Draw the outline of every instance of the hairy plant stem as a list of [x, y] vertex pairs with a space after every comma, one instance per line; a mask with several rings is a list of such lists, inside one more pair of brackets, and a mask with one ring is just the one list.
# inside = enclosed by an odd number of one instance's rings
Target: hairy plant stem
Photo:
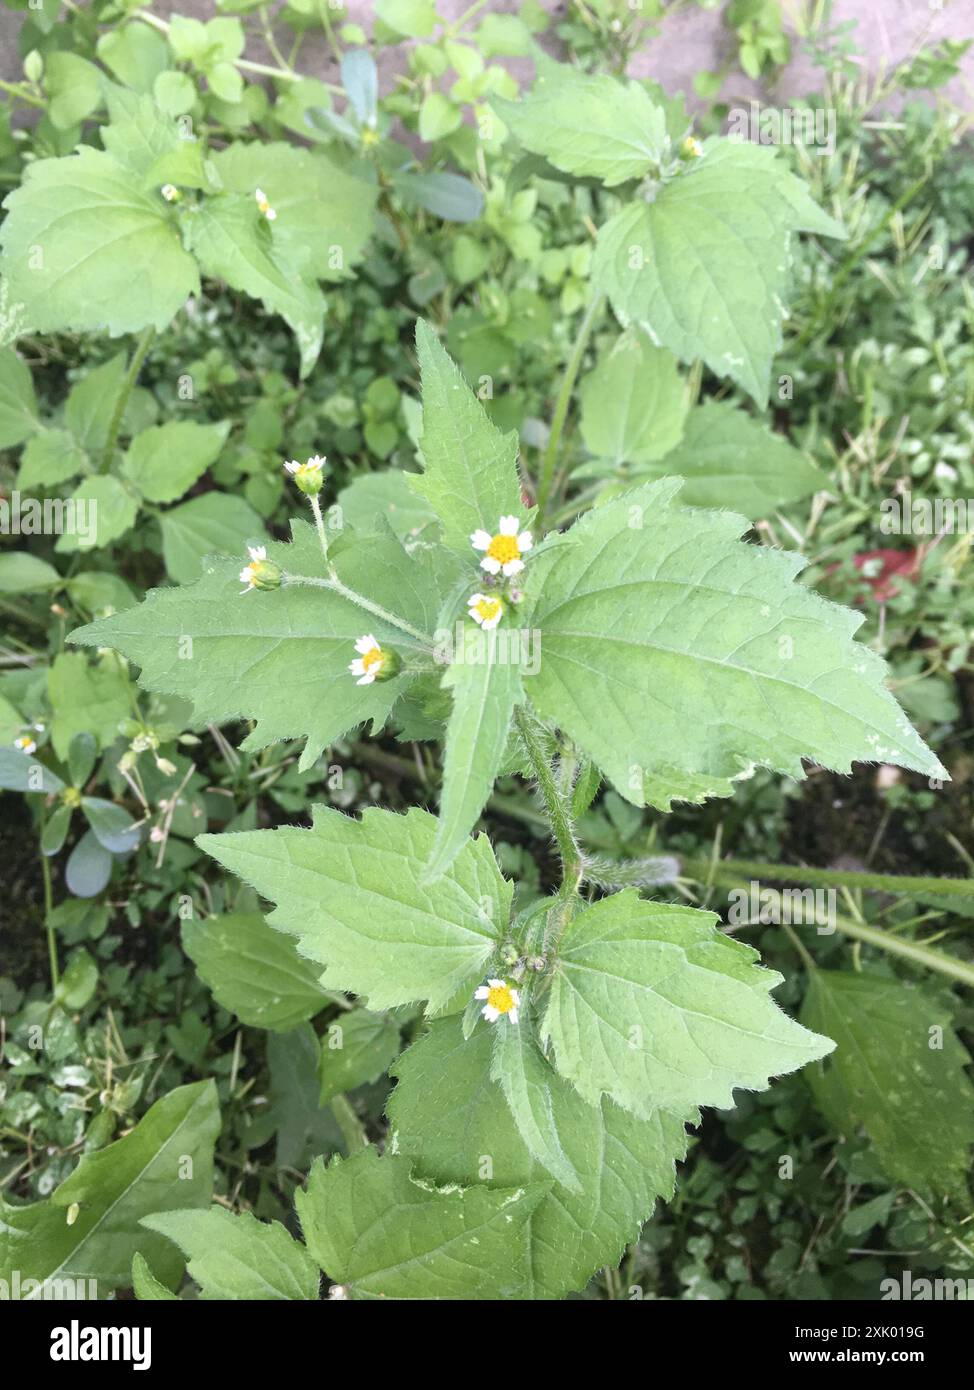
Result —
[[119, 390], [111, 419], [104, 449], [98, 470], [99, 474], [106, 474], [110, 469], [124, 414], [136, 382], [152, 343], [155, 335], [155, 328], [151, 326], [143, 331], [138, 340]]
[[681, 857], [683, 875], [707, 883], [712, 866], [719, 871], [759, 880], [764, 879], [775, 882], [795, 882], [810, 886], [856, 888], [889, 893], [914, 894], [918, 893], [974, 898], [974, 879], [905, 876], [875, 873], [870, 871], [847, 871], [774, 864], [751, 860], [725, 859], [714, 861], [700, 857]]
[[310, 496], [309, 499], [323, 556], [327, 563], [328, 557], [328, 542], [323, 517], [319, 500], [317, 496]]
[[562, 869], [562, 880], [550, 913], [544, 940], [544, 954], [556, 949], [564, 930], [574, 913], [583, 874], [583, 858], [575, 836], [571, 810], [571, 788], [564, 792], [559, 786], [541, 740], [538, 724], [523, 706], [515, 710], [515, 723], [528, 755], [560, 854]]
[[324, 588], [338, 594], [359, 607], [411, 636], [427, 650], [431, 652], [435, 650], [435, 640], [431, 635], [421, 631], [394, 613], [346, 586], [339, 578], [335, 570], [331, 569], [328, 578], [304, 576], [286, 573], [282, 577], [282, 582], [286, 585], [301, 585]]
[[538, 484], [537, 500], [539, 525], [543, 522], [545, 510], [550, 495], [558, 452], [575, 384], [590, 334], [603, 304], [603, 296], [599, 293], [594, 293], [578, 328], [569, 358], [562, 379], [552, 419], [551, 429], [542, 460]]

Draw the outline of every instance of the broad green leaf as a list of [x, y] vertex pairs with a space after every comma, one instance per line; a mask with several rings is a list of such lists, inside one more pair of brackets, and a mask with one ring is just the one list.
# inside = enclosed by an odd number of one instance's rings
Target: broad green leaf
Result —
[[263, 1141], [275, 1138], [275, 1160], [278, 1168], [305, 1170], [313, 1157], [326, 1153], [345, 1152], [346, 1146], [331, 1108], [318, 1106], [319, 1083], [317, 1071], [320, 1058], [319, 1041], [310, 1023], [303, 1023], [286, 1033], [270, 1032], [267, 1036], [267, 1061], [270, 1078], [267, 1107], [263, 1115]]
[[123, 535], [134, 525], [138, 514], [138, 501], [133, 492], [117, 477], [108, 474], [85, 477], [78, 485], [70, 497], [75, 509], [75, 524], [72, 530], [66, 528], [55, 545], [58, 553], [70, 553], [104, 548]]
[[640, 467], [632, 471], [651, 476], [678, 475], [687, 479], [680, 495], [684, 505], [736, 509], [751, 518], [767, 516], [774, 509], [808, 496], [828, 484], [828, 479], [782, 436], [770, 432], [757, 420], [727, 402], [710, 401], [692, 410], [687, 417], [681, 443], [650, 469]]
[[[524, 1297], [549, 1300], [582, 1288], [602, 1265], [615, 1266], [651, 1214], [657, 1198], [673, 1195], [676, 1162], [686, 1156], [687, 1140], [683, 1119], [660, 1109], [646, 1122], [604, 1099], [599, 1107], [586, 1104], [571, 1085], [549, 1067], [553, 1124], [559, 1143], [582, 1185], [576, 1193], [556, 1183], [531, 1214]], [[490, 1077], [493, 1039], [491, 1026], [483, 1025], [465, 1042], [459, 1018], [433, 1023], [428, 1033], [401, 1055], [395, 1069], [399, 1082], [388, 1107], [398, 1153], [413, 1159], [421, 1172], [440, 1181], [468, 1185], [486, 1180], [504, 1189], [550, 1180], [550, 1173], [534, 1159], [517, 1130], [500, 1086]]]
[[105, 149], [119, 165], [129, 170], [141, 187], [158, 192], [163, 182], [177, 180], [160, 177], [163, 163], [184, 150], [199, 150], [199, 144], [193, 137], [188, 137], [174, 119], [164, 114], [151, 97], [111, 85], [108, 90], [107, 101], [110, 121], [102, 130], [100, 138]]
[[579, 425], [588, 452], [613, 464], [644, 463], [665, 456], [680, 440], [687, 411], [686, 391], [673, 355], [664, 349], [653, 347], [641, 333], [625, 332], [583, 380], [580, 387], [581, 416]]
[[320, 1012], [330, 1000], [317, 981], [320, 970], [298, 953], [294, 939], [268, 925], [260, 914], [239, 912], [202, 920], [190, 919], [182, 922], [181, 935], [183, 947], [219, 1004], [248, 1025], [285, 1032]]
[[232, 288], [261, 301], [267, 313], [279, 314], [293, 331], [300, 353], [302, 377], [307, 376], [319, 355], [323, 334], [324, 299], [313, 277], [289, 258], [287, 246], [276, 239], [275, 226], [260, 215], [252, 192], [249, 196], [241, 194], [222, 194], [205, 200], [188, 226], [189, 243], [204, 275], [223, 280]]
[[325, 1105], [336, 1096], [377, 1080], [387, 1069], [399, 1052], [400, 1037], [399, 1028], [392, 1016], [358, 1008], [339, 1015], [328, 1027], [322, 1037], [319, 1070], [321, 1105]]
[[0, 747], [0, 789], [13, 790], [23, 792], [36, 792], [53, 793], [58, 791], [65, 785], [61, 778], [34, 757], [15, 747]]
[[123, 471], [144, 497], [154, 502], [172, 502], [184, 494], [218, 458], [229, 431], [229, 422], [203, 425], [185, 421], [173, 421], [141, 431], [132, 441], [123, 463]]
[[948, 775], [911, 726], [883, 683], [886, 666], [872, 650], [852, 640], [862, 618], [792, 581], [805, 564], [801, 556], [739, 542], [747, 523], [735, 514], [682, 509], [671, 500], [680, 480], [668, 479], [637, 488], [586, 515], [527, 577], [541, 587], [531, 622], [542, 631], [538, 674], [525, 677], [527, 694], [542, 715], [563, 727], [631, 802], [668, 808], [670, 799], [730, 793], [730, 782], [756, 763], [801, 780], [804, 759], [847, 773], [854, 761], [889, 762], [939, 777]]
[[369, 807], [359, 822], [328, 808], [314, 807], [313, 829], [288, 828], [198, 837], [197, 844], [278, 906], [269, 919], [273, 925], [298, 937], [299, 952], [326, 967], [321, 977], [322, 986], [366, 996], [375, 1010], [428, 1000], [428, 1013], [448, 1005], [462, 988], [474, 989], [507, 926], [513, 886], [504, 881], [485, 837], [465, 844], [447, 873], [429, 887], [421, 885], [422, 864], [428, 859], [436, 830], [435, 818], [415, 808], [404, 815]]
[[93, 898], [100, 894], [109, 882], [114, 861], [112, 854], [100, 844], [93, 831], [89, 829], [76, 844], [69, 857], [65, 869], [65, 881], [70, 892], [77, 898]]
[[363, 534], [380, 533], [385, 521], [404, 544], [437, 523], [436, 514], [409, 484], [410, 475], [398, 469], [388, 469], [382, 472], [360, 474], [338, 495], [338, 502], [347, 523]]
[[168, 65], [168, 49], [166, 39], [149, 25], [139, 22], [131, 22], [100, 35], [97, 44], [97, 54], [120, 82], [141, 92], [151, 91], [155, 79]]
[[435, 0], [374, 0], [373, 8], [376, 17], [397, 33], [416, 38], [428, 38], [433, 32], [437, 20]]
[[73, 739], [77, 733], [90, 732], [97, 740], [103, 750], [118, 736], [120, 723], [131, 716], [130, 686], [124, 669], [112, 655], [94, 664], [90, 663], [86, 654], [78, 652], [62, 652], [55, 657], [48, 674], [48, 694], [52, 708], [51, 741], [59, 758], [66, 758]]
[[320, 1159], [311, 1170], [306, 1190], [295, 1193], [295, 1202], [308, 1248], [331, 1279], [352, 1299], [511, 1299], [521, 1296], [527, 1224], [544, 1188], [489, 1189], [483, 1186], [459, 1190], [454, 1184], [443, 1190], [411, 1175], [408, 1160], [390, 1155], [380, 1159], [372, 1148], [326, 1168]]
[[188, 584], [200, 578], [204, 568], [203, 562], [210, 555], [239, 554], [242, 568], [248, 543], [258, 543], [265, 540], [266, 535], [263, 521], [244, 499], [236, 495], [211, 492], [194, 498], [162, 513], [159, 519], [167, 574], [179, 584]]
[[550, 63], [543, 67], [539, 78], [518, 104], [496, 97], [492, 103], [500, 117], [525, 148], [544, 157], [559, 170], [576, 176], [600, 178], [608, 188], [643, 176], [664, 156], [666, 145], [666, 116], [638, 82], [621, 80], [605, 73], [589, 75]]
[[16, 484], [21, 490], [50, 489], [84, 471], [87, 464], [87, 456], [67, 430], [43, 428], [29, 440], [23, 451]]
[[[408, 683], [406, 674], [361, 687], [348, 670], [357, 637], [371, 633], [383, 645], [405, 652], [416, 643], [399, 629], [371, 615], [346, 598], [317, 586], [291, 584], [275, 591], [242, 593], [238, 574], [246, 554], [234, 561], [217, 563], [193, 585], [153, 591], [143, 604], [99, 621], [71, 635], [83, 645], [114, 646], [142, 667], [142, 685], [192, 700], [198, 719], [220, 722], [244, 716], [258, 721], [247, 747], [260, 747], [284, 738], [306, 737], [319, 751], [353, 727], [371, 720], [381, 724]], [[411, 564], [391, 536], [362, 547], [352, 545], [335, 558], [340, 577], [358, 592], [364, 591], [422, 631], [435, 624], [440, 601], [434, 586], [439, 576], [417, 561]], [[298, 522], [294, 544], [268, 543], [268, 557], [292, 574], [321, 578], [326, 573], [314, 529]], [[173, 517], [196, 506], [199, 498], [166, 514], [164, 535]], [[212, 494], [215, 510], [239, 500]], [[198, 555], [213, 547], [200, 545]]]
[[28, 551], [15, 551], [4, 553], [0, 552], [0, 593], [19, 593], [40, 591], [55, 588], [61, 583], [61, 578], [56, 569], [46, 561]]
[[59, 130], [68, 130], [81, 124], [102, 102], [104, 75], [94, 64], [71, 52], [55, 50], [46, 54], [44, 65], [44, 86], [49, 98], [48, 115], [53, 125]]
[[771, 359], [782, 343], [781, 327], [789, 262], [788, 235], [799, 230], [835, 237], [844, 236], [843, 228], [811, 201], [802, 183], [787, 170], [772, 147], [724, 141], [708, 141], [703, 154], [680, 176], [665, 184], [651, 203], [635, 198], [601, 227], [592, 266], [593, 283], [607, 293], [622, 324], [634, 324], [686, 362], [700, 357], [717, 374], [735, 380], [762, 406], [767, 402]]
[[105, 331], [114, 336], [150, 327], [165, 329], [188, 296], [199, 292], [199, 280], [195, 260], [182, 246], [175, 213], [157, 191], [138, 190], [129, 173], [107, 154], [83, 146], [77, 154], [57, 159], [39, 159], [26, 167], [23, 184], [4, 200], [8, 215], [0, 230], [3, 251], [0, 268], [7, 277], [11, 304], [21, 315], [25, 328], [41, 331]]
[[[175, 1089], [154, 1104], [131, 1133], [104, 1148], [84, 1155], [75, 1170], [46, 1200], [19, 1207], [7, 1206], [0, 1197], [0, 1274], [9, 1282], [12, 1270], [19, 1270], [21, 1282], [36, 1279], [38, 1286], [22, 1296], [44, 1298], [44, 1286], [64, 1289], [63, 1280], [96, 1280], [98, 1298], [130, 1285], [132, 1259], [140, 1251], [164, 1284], [175, 1283], [182, 1261], [169, 1242], [140, 1228], [141, 1217], [174, 1209], [204, 1206], [212, 1199], [213, 1147], [220, 1125], [216, 1088], [212, 1079]], [[71, 1297], [65, 1290], [59, 1295], [49, 1292], [46, 1297]]]
[[329, 281], [348, 280], [352, 267], [361, 260], [372, 231], [378, 184], [352, 176], [322, 153], [281, 143], [257, 144], [236, 143], [212, 157], [226, 191], [246, 196], [253, 207], [255, 187], [261, 187], [277, 215], [271, 229], [274, 248], [279, 248], [286, 264], [300, 269], [302, 276]]
[[123, 807], [102, 798], [84, 797], [81, 804], [86, 818], [99, 843], [112, 854], [124, 854], [133, 850], [139, 843], [140, 831]]
[[42, 427], [37, 414], [37, 404], [30, 370], [11, 347], [0, 348], [0, 449], [6, 449], [20, 444]]
[[519, 1134], [532, 1157], [565, 1188], [576, 1195], [582, 1191], [581, 1181], [562, 1147], [555, 1117], [552, 1069], [541, 1053], [527, 1019], [523, 1018], [517, 1025], [495, 1026], [491, 1076], [500, 1086]]
[[627, 889], [583, 910], [570, 922], [560, 945], [541, 1036], [553, 1046], [555, 1066], [592, 1105], [604, 1094], [647, 1120], [658, 1106], [682, 1113], [695, 1106], [733, 1107], [735, 1088], [765, 1090], [772, 1076], [790, 1072], [830, 1052], [834, 1044], [787, 1018], [768, 994], [783, 978], [754, 964], [758, 953], [714, 929], [714, 914], [642, 899]]
[[968, 1203], [971, 1146], [974, 1142], [974, 1091], [967, 1070], [971, 1060], [942, 1005], [908, 982], [870, 974], [813, 970], [800, 1017], [810, 1027], [827, 1031], [836, 1041], [836, 1051], [828, 1060], [809, 1069], [805, 1075], [820, 1109], [840, 1133], [851, 1139], [864, 1130], [879, 1161], [892, 1180], [928, 1194], [947, 1194]]
[[89, 372], [72, 386], [65, 403], [65, 423], [79, 447], [91, 455], [99, 454], [106, 445], [116, 404], [126, 372], [126, 355], [122, 351]]
[[142, 1254], [136, 1250], [132, 1263], [132, 1285], [137, 1301], [179, 1301], [177, 1296], [156, 1278]]
[[463, 632], [463, 648], [445, 674], [444, 686], [452, 691], [453, 705], [446, 733], [443, 778], [436, 837], [430, 859], [423, 872], [427, 883], [446, 871], [477, 822], [503, 761], [515, 706], [523, 701], [521, 631], [512, 623], [483, 633], [470, 621], [458, 622], [455, 630]]
[[170, 1211], [146, 1216], [140, 1224], [177, 1245], [187, 1259], [187, 1271], [199, 1286], [202, 1300], [250, 1301], [317, 1300], [321, 1272], [305, 1247], [278, 1222], [260, 1222], [249, 1212], [235, 1214], [217, 1205], [206, 1209]]
[[427, 323], [420, 319], [417, 325], [417, 349], [422, 377], [423, 421], [422, 450], [425, 466], [422, 475], [409, 475], [410, 485], [425, 498], [442, 523], [444, 542], [474, 557], [469, 536], [480, 527], [495, 535], [501, 516], [523, 514], [517, 468], [518, 441], [516, 433], [500, 434]]

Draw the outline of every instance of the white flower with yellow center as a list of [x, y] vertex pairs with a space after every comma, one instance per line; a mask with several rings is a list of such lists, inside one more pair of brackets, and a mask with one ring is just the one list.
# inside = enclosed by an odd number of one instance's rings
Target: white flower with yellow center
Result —
[[28, 756], [32, 755], [36, 750], [37, 746], [35, 741], [28, 735], [22, 735], [15, 740], [14, 746]]
[[162, 197], [168, 202], [173, 203], [179, 201], [181, 197], [180, 191], [174, 184], [168, 183], [162, 186], [160, 190]]
[[502, 1016], [506, 1015], [512, 1024], [518, 1024], [518, 1012], [520, 1003], [519, 992], [503, 979], [489, 979], [486, 985], [481, 986], [475, 991], [474, 999], [485, 1001], [482, 1011], [483, 1018], [492, 1024]]
[[506, 577], [512, 577], [525, 568], [522, 554], [532, 548], [533, 541], [530, 531], [519, 531], [519, 519], [515, 516], [500, 517], [497, 533], [492, 536], [485, 530], [477, 530], [469, 537], [475, 550], [486, 552], [480, 563], [482, 569], [492, 575], [502, 574]]
[[277, 216], [276, 210], [272, 208], [266, 195], [260, 188], [255, 188], [255, 197], [259, 213], [267, 220], [271, 221], [275, 220]]
[[285, 470], [291, 475], [299, 489], [308, 495], [316, 495], [321, 489], [323, 485], [326, 462], [326, 456], [313, 456], [303, 463], [294, 460], [284, 463]]
[[504, 612], [504, 604], [499, 597], [478, 593], [471, 596], [468, 600], [468, 615], [480, 626], [485, 630], [491, 630], [499, 624]]
[[703, 148], [701, 143], [695, 136], [689, 136], [683, 141], [682, 152], [685, 158], [700, 158], [703, 154]]
[[348, 670], [359, 678], [355, 684], [364, 685], [373, 683], [385, 668], [387, 657], [374, 636], [368, 633], [355, 641], [355, 649], [360, 655], [350, 663]]

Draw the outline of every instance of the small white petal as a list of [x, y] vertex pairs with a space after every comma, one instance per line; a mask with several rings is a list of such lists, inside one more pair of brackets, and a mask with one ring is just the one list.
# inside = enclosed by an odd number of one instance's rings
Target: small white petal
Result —
[[296, 461], [289, 461], [284, 464], [285, 470], [292, 474], [297, 472], [301, 465]]
[[360, 658], [355, 658], [350, 664], [348, 668], [350, 672], [356, 675], [361, 675], [365, 673], [364, 661]]
[[489, 993], [489, 988], [485, 985], [478, 987], [474, 994], [474, 998], [478, 1000], [483, 1000], [487, 998]]
[[482, 529], [477, 529], [470, 537], [471, 543], [476, 550], [483, 551], [487, 550], [491, 542], [492, 538], [489, 533]]
[[499, 1011], [491, 1005], [486, 1005], [482, 1012], [483, 1016], [487, 1021], [492, 1023], [497, 1021], [500, 1016]]
[[517, 1007], [509, 1011], [508, 1017], [512, 1025], [517, 1025], [519, 1016]]
[[489, 986], [495, 988], [505, 988], [506, 982], [502, 979], [498, 979], [489, 979], [488, 982]]
[[500, 609], [491, 617], [478, 620], [484, 630], [491, 630], [497, 627], [500, 621], [502, 615]]
[[524, 568], [524, 562], [519, 559], [513, 559], [503, 565], [503, 574], [507, 577], [511, 577], [521, 572]]
[[258, 546], [254, 547], [248, 546], [248, 553], [252, 561], [262, 560], [266, 559], [266, 547], [262, 546]]
[[369, 634], [363, 636], [356, 640], [354, 649], [363, 655], [378, 647], [378, 643], [373, 635]]
[[531, 549], [533, 545], [533, 539], [531, 531], [525, 531], [520, 533], [517, 539], [518, 546], [521, 551], [527, 551]]
[[366, 673], [355, 683], [359, 686], [374, 683], [376, 678], [374, 674], [370, 673]]
[[274, 209], [268, 208], [264, 215], [267, 221], [272, 221], [276, 220], [277, 214]]
[[500, 517], [499, 528], [499, 534], [506, 536], [516, 536], [518, 531], [519, 523], [517, 516], [508, 516]]
[[494, 556], [485, 556], [480, 563], [480, 567], [488, 573], [494, 575], [498, 574], [501, 569], [501, 563]]

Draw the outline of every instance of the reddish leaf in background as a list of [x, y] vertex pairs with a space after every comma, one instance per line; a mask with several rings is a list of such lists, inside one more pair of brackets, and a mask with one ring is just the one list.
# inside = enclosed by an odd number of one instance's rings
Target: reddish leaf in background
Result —
[[923, 556], [919, 549], [902, 550], [890, 549], [879, 549], [855, 553], [853, 563], [871, 589], [873, 597], [881, 603], [898, 596], [899, 587], [895, 582], [896, 575], [911, 579], [919, 574]]

